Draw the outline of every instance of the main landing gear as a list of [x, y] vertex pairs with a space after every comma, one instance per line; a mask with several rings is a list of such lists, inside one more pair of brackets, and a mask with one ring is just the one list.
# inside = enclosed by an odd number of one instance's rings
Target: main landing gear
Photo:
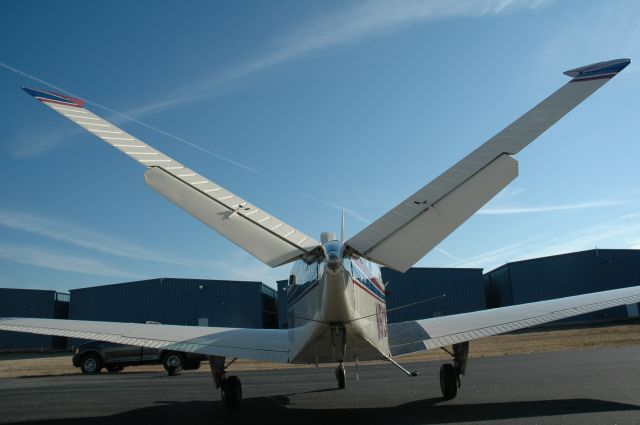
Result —
[[469, 349], [469, 342], [464, 342], [462, 343], [452, 345], [453, 353], [443, 348], [444, 352], [445, 351], [453, 357], [454, 363], [442, 365], [440, 369], [440, 386], [443, 397], [448, 400], [456, 397], [458, 389], [461, 385], [461, 376], [465, 375]]
[[236, 360], [235, 357], [232, 361], [225, 365], [225, 357], [215, 356], [209, 356], [209, 363], [216, 388], [221, 390], [221, 396], [227, 410], [234, 410], [239, 408], [242, 400], [242, 389], [240, 379], [236, 376], [226, 376], [226, 369]]

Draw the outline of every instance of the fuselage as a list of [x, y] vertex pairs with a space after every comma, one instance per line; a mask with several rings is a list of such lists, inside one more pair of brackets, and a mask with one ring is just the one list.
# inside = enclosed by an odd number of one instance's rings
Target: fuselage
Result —
[[291, 363], [319, 363], [379, 359], [389, 356], [387, 332], [385, 292], [379, 266], [360, 257], [345, 253], [344, 247], [338, 240], [332, 240], [322, 244], [323, 254], [299, 260], [293, 265], [287, 290], [287, 320], [289, 332], [290, 358]]

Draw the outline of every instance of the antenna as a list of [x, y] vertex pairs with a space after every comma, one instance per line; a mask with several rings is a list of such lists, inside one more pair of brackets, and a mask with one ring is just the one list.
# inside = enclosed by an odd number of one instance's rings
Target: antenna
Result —
[[340, 238], [340, 242], [343, 243], [344, 243], [344, 210], [341, 209], [341, 225]]

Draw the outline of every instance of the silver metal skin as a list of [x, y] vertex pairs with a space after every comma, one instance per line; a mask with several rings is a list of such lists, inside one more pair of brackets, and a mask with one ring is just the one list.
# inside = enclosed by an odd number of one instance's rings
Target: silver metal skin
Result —
[[[337, 362], [358, 360], [386, 359], [390, 354], [387, 337], [386, 308], [380, 272], [369, 269], [367, 260], [350, 256], [342, 243], [336, 240], [330, 240], [323, 244], [322, 257], [310, 258], [298, 262], [293, 266], [291, 282], [297, 282], [288, 288], [290, 303], [288, 311], [289, 323], [290, 358], [292, 363]], [[378, 288], [379, 296], [376, 296], [370, 288]], [[295, 297], [300, 291], [305, 294], [299, 298]], [[308, 272], [310, 268], [318, 272], [312, 271], [311, 278]], [[357, 277], [353, 272], [355, 268]]]

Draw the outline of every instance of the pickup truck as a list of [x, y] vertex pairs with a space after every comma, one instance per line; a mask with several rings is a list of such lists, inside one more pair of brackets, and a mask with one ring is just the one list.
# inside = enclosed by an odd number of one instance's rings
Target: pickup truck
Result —
[[201, 360], [207, 360], [207, 356], [196, 354], [118, 344], [96, 341], [92, 341], [76, 347], [72, 360], [74, 366], [80, 368], [83, 373], [88, 374], [99, 373], [104, 367], [110, 372], [120, 372], [127, 366], [162, 364], [169, 376], [178, 375], [184, 370], [199, 369]]

